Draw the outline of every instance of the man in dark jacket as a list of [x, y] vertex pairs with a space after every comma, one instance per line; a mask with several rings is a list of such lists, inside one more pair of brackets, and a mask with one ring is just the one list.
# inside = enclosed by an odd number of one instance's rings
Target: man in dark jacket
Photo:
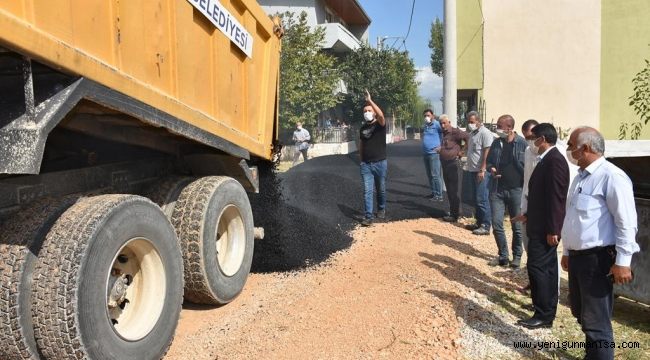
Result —
[[531, 295], [535, 312], [531, 318], [519, 320], [517, 324], [532, 329], [543, 327], [551, 327], [555, 318], [558, 300], [558, 282], [557, 247], [559, 242], [566, 210], [566, 200], [569, 183], [569, 169], [567, 161], [555, 146], [557, 139], [557, 132], [553, 125], [548, 123], [543, 123], [534, 127], [532, 131], [536, 139], [531, 145], [533, 152], [539, 154], [539, 161], [532, 174], [529, 183], [529, 192], [527, 213], [512, 221], [527, 221], [527, 234], [529, 238], [527, 267], [531, 289]]
[[514, 268], [519, 268], [522, 251], [522, 227], [520, 222], [512, 223], [512, 251], [513, 259], [509, 262], [509, 253], [503, 224], [506, 210], [511, 218], [516, 217], [520, 212], [521, 197], [523, 184], [524, 160], [527, 144], [524, 138], [514, 132], [515, 120], [511, 115], [503, 115], [497, 119], [497, 134], [500, 138], [492, 143], [487, 160], [487, 168], [493, 178], [490, 191], [490, 203], [493, 231], [498, 250], [498, 257], [488, 264], [494, 266], [498, 265], [504, 267], [509, 265]]
[[443, 114], [439, 118], [440, 123], [443, 130], [443, 139], [440, 152], [440, 156], [443, 173], [443, 177], [449, 202], [450, 212], [448, 216], [442, 217], [445, 222], [456, 222], [459, 216], [460, 212], [459, 183], [459, 159], [462, 153], [462, 148], [467, 142], [469, 137], [467, 132], [455, 128], [451, 125], [447, 115]]

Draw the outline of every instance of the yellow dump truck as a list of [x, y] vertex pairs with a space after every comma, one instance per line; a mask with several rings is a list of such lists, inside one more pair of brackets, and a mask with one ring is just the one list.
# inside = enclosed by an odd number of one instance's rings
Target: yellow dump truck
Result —
[[159, 359], [165, 354], [173, 338], [183, 300], [205, 304], [226, 304], [241, 292], [250, 270], [255, 237], [262, 237], [263, 229], [255, 228], [247, 193], [260, 191], [255, 164], [273, 158], [277, 126], [277, 103], [281, 28], [252, 0], [0, 0], [0, 359]]

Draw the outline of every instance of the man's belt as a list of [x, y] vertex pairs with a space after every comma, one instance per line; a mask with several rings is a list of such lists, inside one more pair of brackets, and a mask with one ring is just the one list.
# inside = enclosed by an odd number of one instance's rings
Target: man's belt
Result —
[[608, 246], [603, 246], [580, 250], [569, 250], [569, 255], [572, 256], [581, 256], [594, 254], [602, 252], [602, 251], [615, 250], [615, 246], [614, 245], [610, 245]]

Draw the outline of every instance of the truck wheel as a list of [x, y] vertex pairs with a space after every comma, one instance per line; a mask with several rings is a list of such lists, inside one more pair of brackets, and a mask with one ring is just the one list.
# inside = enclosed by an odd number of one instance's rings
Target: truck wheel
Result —
[[46, 237], [34, 271], [32, 311], [35, 337], [44, 357], [50, 359], [160, 359], [168, 349], [178, 322], [182, 303], [183, 273], [181, 253], [174, 230], [158, 206], [143, 197], [128, 195], [101, 195], [80, 200], [59, 218]]
[[40, 250], [45, 236], [53, 224], [64, 211], [74, 203], [77, 197], [66, 197], [59, 199], [45, 199], [29, 206], [13, 216], [0, 227], [0, 339], [0, 358], [5, 360], [20, 359], [35, 359], [40, 358], [34, 336], [31, 313], [31, 282], [36, 257]]
[[241, 292], [249, 274], [253, 252], [254, 240], [252, 211], [246, 192], [240, 183], [230, 177], [203, 177], [193, 182], [183, 189], [175, 205], [171, 221], [177, 232], [183, 253], [185, 272], [185, 298], [192, 302], [204, 304], [224, 304], [230, 302]]
[[151, 191], [147, 194], [145, 196], [155, 203], [159, 205], [167, 217], [170, 219], [176, 202], [183, 188], [191, 182], [194, 178], [177, 176], [171, 176], [152, 185]]

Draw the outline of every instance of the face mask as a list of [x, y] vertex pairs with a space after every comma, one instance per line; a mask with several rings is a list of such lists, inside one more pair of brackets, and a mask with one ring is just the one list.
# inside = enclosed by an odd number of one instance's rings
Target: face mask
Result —
[[477, 125], [473, 123], [469, 123], [468, 125], [468, 129], [471, 131], [475, 131], [477, 129]]
[[426, 123], [431, 123], [431, 118], [429, 116], [425, 116], [424, 120], [425, 120]]
[[367, 122], [370, 122], [374, 120], [374, 114], [371, 112], [369, 111], [364, 113], [364, 117]]
[[576, 166], [578, 166], [579, 159], [574, 158], [572, 154], [573, 152], [574, 151], [567, 150], [566, 153], [567, 158], [570, 163]]
[[536, 140], [529, 140], [529, 144], [530, 148], [534, 155], [535, 154], [539, 154], [539, 146], [538, 146], [535, 144]]
[[502, 139], [507, 137], [508, 135], [508, 133], [501, 129], [497, 129], [496, 132], [499, 137], [502, 138]]

